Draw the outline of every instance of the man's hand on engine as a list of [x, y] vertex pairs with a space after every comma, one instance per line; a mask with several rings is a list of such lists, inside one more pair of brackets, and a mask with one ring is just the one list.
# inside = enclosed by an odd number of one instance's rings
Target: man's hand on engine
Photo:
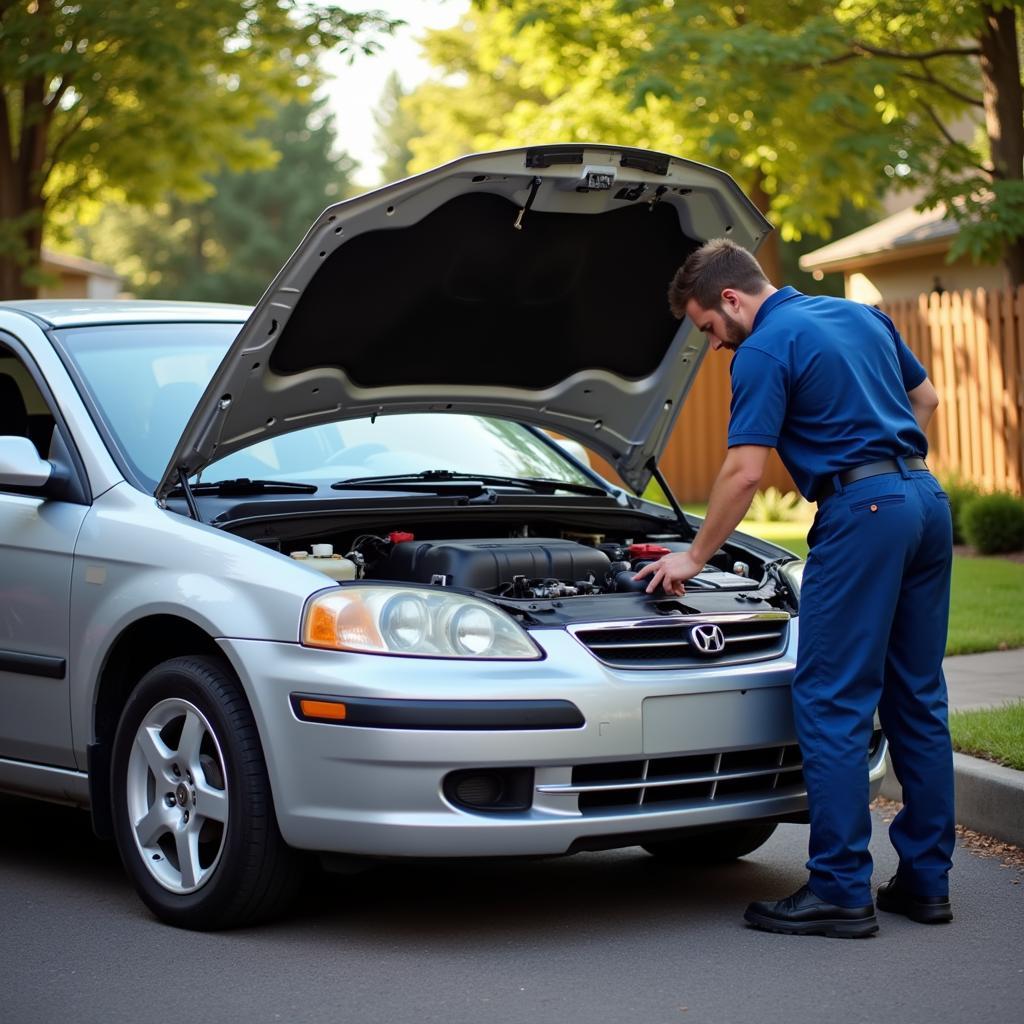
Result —
[[682, 596], [685, 592], [684, 581], [696, 576], [704, 567], [703, 563], [693, 558], [689, 551], [668, 554], [640, 569], [633, 579], [639, 580], [649, 576], [653, 576], [645, 591], [649, 593], [655, 592], [660, 585], [667, 594]]

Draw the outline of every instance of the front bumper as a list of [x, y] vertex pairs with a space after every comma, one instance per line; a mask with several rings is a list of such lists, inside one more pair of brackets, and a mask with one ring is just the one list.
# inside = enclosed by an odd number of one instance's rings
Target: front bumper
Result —
[[[315, 650], [291, 644], [245, 640], [220, 640], [247, 691], [263, 744], [281, 833], [291, 846], [318, 851], [381, 856], [491, 856], [559, 854], [590, 845], [630, 845], [636, 834], [758, 820], [799, 818], [807, 809], [806, 791], [793, 762], [795, 739], [789, 689], [796, 651], [796, 628], [783, 657], [748, 665], [680, 671], [625, 671], [600, 664], [564, 629], [533, 632], [547, 654], [541, 662], [502, 662], [433, 660]], [[584, 725], [570, 728], [389, 728], [301, 721], [290, 701], [294, 693], [380, 701], [445, 701], [570, 702], [582, 713]], [[474, 811], [451, 801], [443, 782], [451, 772], [520, 767], [532, 769], [532, 797], [526, 810]], [[883, 740], [870, 756], [871, 795], [876, 794], [885, 773]], [[776, 770], [765, 769], [777, 752]]]

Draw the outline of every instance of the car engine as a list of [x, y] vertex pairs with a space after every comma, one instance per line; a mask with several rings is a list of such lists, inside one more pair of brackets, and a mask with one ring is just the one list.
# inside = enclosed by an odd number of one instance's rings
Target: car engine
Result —
[[[688, 543], [600, 544], [592, 546], [564, 538], [493, 538], [422, 540], [400, 533], [401, 541], [378, 537], [361, 538], [347, 557], [362, 565], [362, 578], [456, 586], [510, 598], [550, 599], [644, 590], [648, 581], [635, 582], [634, 575], [643, 566], [667, 553], [688, 549]], [[725, 571], [709, 566], [687, 588], [742, 591], [756, 589], [758, 584], [740, 573]]]

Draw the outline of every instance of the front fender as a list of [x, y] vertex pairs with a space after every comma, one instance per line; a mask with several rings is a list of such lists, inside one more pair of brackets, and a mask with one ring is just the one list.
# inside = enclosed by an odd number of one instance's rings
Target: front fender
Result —
[[330, 585], [323, 575], [259, 545], [159, 508], [154, 499], [124, 482], [97, 499], [84, 522], [77, 544], [71, 590], [69, 666], [72, 732], [78, 764], [84, 764], [86, 746], [91, 741], [92, 717], [98, 683], [109, 653], [125, 630], [146, 617], [171, 616], [187, 621], [215, 640], [225, 638], [297, 642], [303, 606], [309, 595]]

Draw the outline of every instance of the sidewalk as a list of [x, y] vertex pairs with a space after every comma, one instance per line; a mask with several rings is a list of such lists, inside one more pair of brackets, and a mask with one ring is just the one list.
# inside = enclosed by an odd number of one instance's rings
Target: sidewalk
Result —
[[[1024, 846], [1024, 773], [962, 754], [954, 753], [957, 822], [968, 828], [1020, 846]], [[946, 657], [944, 665], [951, 711], [999, 705], [1024, 698], [1024, 648], [1010, 651]], [[901, 791], [891, 767], [882, 787], [882, 796], [901, 801]]]
[[964, 710], [988, 706], [997, 706], [1010, 701], [1024, 699], [1024, 649], [1008, 650], [950, 657], [944, 659], [944, 669], [949, 695], [950, 710]]

